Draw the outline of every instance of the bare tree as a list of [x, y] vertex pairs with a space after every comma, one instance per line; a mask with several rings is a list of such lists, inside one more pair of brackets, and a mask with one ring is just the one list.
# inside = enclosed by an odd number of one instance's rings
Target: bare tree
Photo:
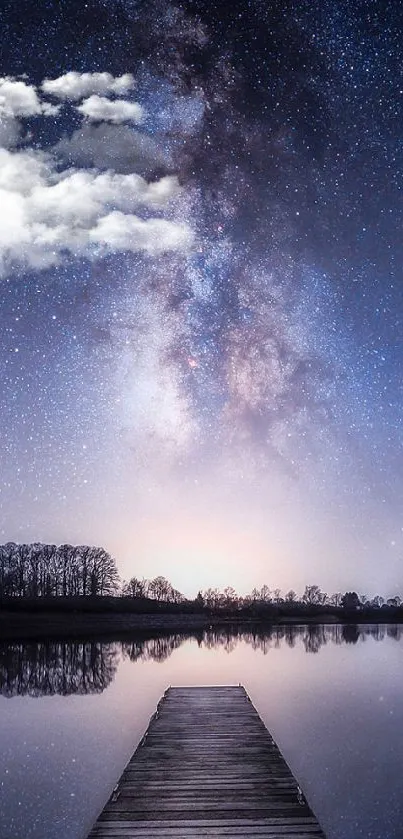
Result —
[[148, 591], [149, 596], [158, 601], [167, 601], [170, 588], [170, 584], [166, 578], [162, 576], [158, 576], [149, 582]]
[[339, 607], [341, 604], [343, 595], [339, 592], [332, 594], [329, 598], [329, 602], [332, 606]]
[[263, 602], [267, 603], [271, 602], [272, 597], [270, 588], [265, 584], [264, 584], [261, 589], [259, 595], [259, 599]]
[[34, 597], [53, 596], [105, 595], [114, 593], [118, 587], [119, 576], [114, 559], [102, 548], [86, 546], [73, 546], [66, 544], [59, 546], [38, 543], [28, 544], [8, 543], [0, 547], [0, 595], [5, 596]]
[[223, 594], [223, 605], [227, 608], [233, 607], [237, 606], [238, 602], [238, 597], [236, 592], [233, 587], [228, 586], [224, 589]]
[[326, 598], [326, 594], [322, 592], [319, 586], [315, 585], [307, 585], [302, 599], [305, 604], [310, 605], [322, 605]]
[[133, 576], [128, 582], [124, 583], [123, 588], [123, 595], [135, 598], [140, 598], [145, 597], [146, 585], [146, 580], [141, 580]]
[[216, 608], [219, 602], [219, 593], [217, 588], [210, 588], [205, 591], [202, 594], [204, 602], [208, 608]]

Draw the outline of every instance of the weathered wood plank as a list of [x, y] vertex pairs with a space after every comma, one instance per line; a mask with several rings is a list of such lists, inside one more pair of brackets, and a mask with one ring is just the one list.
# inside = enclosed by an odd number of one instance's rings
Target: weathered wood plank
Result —
[[[318, 827], [314, 826], [306, 828], [299, 826], [293, 826], [261, 827], [253, 825], [247, 828], [243, 827], [200, 827], [196, 828], [188, 827], [183, 830], [179, 825], [169, 829], [164, 828], [164, 836], [176, 838], [178, 835], [185, 836], [231, 836], [235, 835], [240, 836], [270, 836], [293, 837], [293, 839], [300, 836], [317, 838], [323, 835]], [[109, 824], [105, 822], [105, 826], [102, 826], [97, 834], [99, 836], [116, 836], [114, 837], [127, 836], [146, 837], [150, 836], [155, 837], [155, 826], [149, 830], [146, 828], [137, 829], [137, 822], [124, 829], [120, 823], [119, 828], [110, 828]], [[244, 833], [246, 828], [247, 834]]]
[[[202, 827], [189, 827], [182, 828], [179, 824], [172, 828], [164, 828], [164, 836], [176, 838], [177, 834], [195, 836], [212, 835], [219, 836], [238, 835], [236, 836], [264, 835], [288, 837], [303, 836], [313, 836], [317, 839], [323, 836], [319, 826], [284, 825], [270, 826], [248, 825], [250, 826], [213, 827], [206, 825]], [[156, 828], [139, 827], [137, 822], [127, 822], [128, 828], [119, 823], [119, 828], [111, 827], [109, 822], [100, 826], [97, 836], [134, 836], [156, 836]]]
[[[215, 819], [193, 819], [190, 821], [183, 821], [179, 822], [175, 819], [167, 820], [164, 824], [165, 830], [176, 830], [177, 826], [183, 830], [186, 828], [198, 830], [206, 827], [217, 830], [222, 827], [243, 830], [253, 827], [262, 827], [279, 830], [283, 828], [283, 823], [282, 819], [275, 818], [267, 819], [234, 819], [229, 818], [217, 820]], [[314, 828], [320, 830], [317, 822], [314, 816], [301, 819], [289, 819], [287, 822], [287, 829], [294, 830], [303, 827], [312, 831]], [[143, 822], [135, 820], [131, 825], [138, 830], [156, 830], [160, 823], [159, 821], [149, 820]], [[121, 828], [121, 822], [112, 819], [107, 823], [105, 822], [100, 825], [101, 829], [108, 830]], [[130, 822], [123, 827], [129, 831], [131, 824]]]
[[248, 839], [324, 839], [323, 833], [288, 766], [242, 686], [170, 687], [160, 701], [146, 733], [123, 773], [115, 790], [90, 833], [89, 839], [189, 839], [215, 837], [244, 837]]

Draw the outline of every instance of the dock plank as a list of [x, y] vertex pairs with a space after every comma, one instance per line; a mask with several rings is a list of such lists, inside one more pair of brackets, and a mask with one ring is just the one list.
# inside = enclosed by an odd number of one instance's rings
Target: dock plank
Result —
[[169, 687], [160, 701], [147, 730], [87, 839], [197, 839], [240, 837], [254, 839], [324, 839], [324, 834], [281, 753], [250, 700], [244, 688], [240, 686]]

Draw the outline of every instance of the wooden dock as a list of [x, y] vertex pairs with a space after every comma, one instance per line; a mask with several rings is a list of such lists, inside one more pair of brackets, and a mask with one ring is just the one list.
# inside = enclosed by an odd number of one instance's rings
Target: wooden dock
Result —
[[260, 839], [324, 839], [324, 835], [290, 770], [242, 686], [219, 686], [215, 687], [170, 687], [161, 699], [142, 740], [123, 773], [113, 793], [87, 839], [196, 839], [242, 837]]

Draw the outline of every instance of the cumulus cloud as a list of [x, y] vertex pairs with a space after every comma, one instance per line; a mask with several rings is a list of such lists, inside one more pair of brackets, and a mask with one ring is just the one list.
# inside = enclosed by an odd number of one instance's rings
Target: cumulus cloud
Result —
[[54, 115], [58, 113], [60, 106], [56, 106], [40, 100], [36, 88], [22, 80], [18, 80], [11, 77], [0, 77], [0, 118], [8, 119], [18, 117], [24, 117], [40, 115]]
[[164, 251], [185, 250], [190, 246], [193, 237], [189, 227], [175, 220], [157, 217], [143, 219], [138, 213], [144, 211], [149, 215], [154, 210], [160, 212], [178, 195], [180, 188], [176, 178], [167, 176], [154, 183], [148, 183], [140, 175], [78, 170], [59, 171], [52, 155], [32, 150], [11, 151], [3, 148], [0, 152], [0, 271], [3, 275], [16, 264], [36, 269], [58, 264], [68, 254], [78, 257], [90, 257], [118, 251], [133, 251], [154, 254]]
[[77, 106], [77, 110], [88, 119], [95, 122], [109, 122], [115, 124], [130, 122], [139, 123], [143, 120], [144, 112], [143, 108], [137, 103], [133, 103], [126, 100], [116, 100], [112, 101], [104, 97], [94, 94], [83, 101], [81, 105]]
[[136, 252], [145, 251], [151, 255], [155, 255], [168, 251], [186, 251], [191, 243], [191, 232], [186, 224], [174, 224], [167, 220], [156, 218], [144, 220], [133, 215], [126, 215], [117, 210], [98, 220], [96, 227], [89, 232], [90, 240], [98, 245], [102, 251], [131, 251]]
[[[130, 167], [130, 160], [143, 156], [152, 172], [163, 171], [162, 158], [153, 139], [130, 129], [124, 123], [141, 121], [143, 114], [141, 106], [123, 99], [108, 99], [105, 94], [121, 96], [135, 85], [130, 73], [117, 78], [107, 73], [76, 73], [72, 72], [53, 80], [45, 80], [39, 90], [22, 78], [0, 77], [0, 277], [17, 267], [36, 270], [56, 265], [67, 258], [91, 258], [121, 251], [140, 252], [155, 255], [165, 251], [184, 251], [191, 246], [193, 233], [178, 217], [178, 197], [181, 191], [177, 177], [168, 174], [150, 182]], [[66, 100], [86, 118], [81, 128], [46, 152], [28, 146], [29, 134], [25, 138], [21, 149], [21, 122], [25, 117], [55, 115], [61, 107], [42, 100], [43, 92]], [[115, 161], [117, 151], [116, 132], [120, 133], [120, 148], [125, 145], [126, 171], [117, 171]], [[85, 143], [85, 135], [94, 148], [87, 159], [79, 159]], [[96, 160], [97, 146], [104, 158], [104, 167]], [[79, 105], [73, 104], [83, 96], [87, 98]], [[91, 125], [102, 120], [102, 126]], [[73, 156], [75, 166], [69, 165]]]
[[53, 149], [61, 158], [81, 167], [86, 166], [102, 169], [113, 169], [119, 172], [137, 172], [143, 175], [151, 175], [157, 171], [161, 172], [172, 167], [172, 160], [165, 146], [156, 142], [155, 138], [140, 132], [124, 124], [120, 125], [84, 123], [80, 128], [75, 130], [70, 137], [66, 136], [62, 137]]
[[118, 96], [124, 95], [134, 87], [134, 79], [132, 75], [127, 73], [119, 77], [114, 77], [109, 73], [105, 72], [85, 73], [80, 73], [71, 71], [53, 80], [45, 79], [42, 84], [42, 89], [44, 92], [62, 100], [76, 101], [94, 94], [102, 95], [111, 94]]

